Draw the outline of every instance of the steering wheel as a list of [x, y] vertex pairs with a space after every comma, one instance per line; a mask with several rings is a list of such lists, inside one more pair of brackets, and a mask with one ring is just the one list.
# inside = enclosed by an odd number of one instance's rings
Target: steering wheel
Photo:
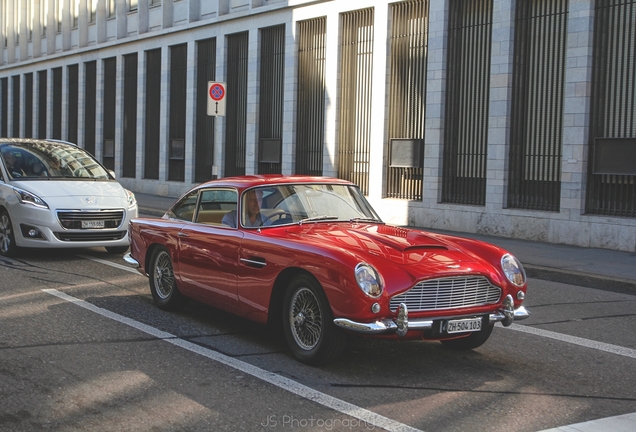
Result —
[[276, 218], [275, 222], [279, 222], [283, 219], [287, 219], [287, 218], [291, 219], [291, 215], [288, 211], [281, 209], [275, 209], [274, 212], [268, 215], [263, 217], [264, 222], [269, 221], [271, 221], [273, 225], [274, 224], [274, 220], [272, 219]]

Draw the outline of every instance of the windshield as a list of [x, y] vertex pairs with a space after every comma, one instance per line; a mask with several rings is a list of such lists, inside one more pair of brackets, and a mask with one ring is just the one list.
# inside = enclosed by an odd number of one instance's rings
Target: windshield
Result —
[[10, 178], [33, 179], [53, 179], [57, 178], [72, 179], [100, 179], [107, 180], [111, 178], [107, 170], [94, 159], [89, 153], [78, 147], [72, 145], [45, 141], [34, 141], [5, 144], [0, 144], [0, 152], [2, 156], [2, 161]]
[[242, 226], [247, 227], [261, 227], [297, 223], [313, 223], [323, 221], [360, 221], [382, 223], [381, 219], [366, 200], [358, 188], [350, 185], [322, 184], [296, 184], [253, 188], [244, 192], [242, 196]]

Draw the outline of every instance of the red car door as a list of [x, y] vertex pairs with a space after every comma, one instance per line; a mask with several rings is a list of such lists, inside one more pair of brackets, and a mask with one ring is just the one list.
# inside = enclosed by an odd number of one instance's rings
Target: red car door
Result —
[[196, 223], [189, 223], [183, 227], [179, 234], [178, 257], [180, 278], [184, 284], [188, 285], [188, 291], [200, 301], [234, 313], [238, 312], [237, 273], [239, 251], [244, 233], [235, 229]]

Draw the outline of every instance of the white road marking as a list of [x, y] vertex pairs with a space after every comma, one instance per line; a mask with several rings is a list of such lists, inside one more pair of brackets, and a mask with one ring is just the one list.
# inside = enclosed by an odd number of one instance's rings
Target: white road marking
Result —
[[636, 350], [628, 348], [587, 339], [549, 331], [523, 325], [512, 324], [508, 329], [553, 339], [577, 345], [610, 353], [636, 359]]
[[89, 255], [77, 254], [81, 257], [90, 260], [116, 268], [137, 274], [143, 276], [138, 270], [130, 266], [119, 264], [109, 261], [98, 258]]
[[318, 391], [292, 380], [214, 351], [179, 338], [171, 334], [99, 307], [54, 289], [46, 289], [42, 291], [102, 316], [134, 328], [157, 338], [235, 369], [309, 400], [349, 416], [360, 420], [368, 425], [372, 425], [390, 431], [407, 431], [416, 432], [420, 430], [399, 422]]
[[[535, 328], [523, 325], [512, 324], [508, 329], [544, 337], [553, 339], [577, 345], [610, 353], [636, 359], [636, 350], [628, 348], [587, 339]], [[104, 260], [87, 255], [80, 255], [81, 257], [110, 266], [132, 272], [141, 275], [137, 270], [131, 267], [114, 263], [110, 261]]]

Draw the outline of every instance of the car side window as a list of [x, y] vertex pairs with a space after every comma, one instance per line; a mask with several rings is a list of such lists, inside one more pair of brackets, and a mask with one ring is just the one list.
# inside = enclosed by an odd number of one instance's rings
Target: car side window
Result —
[[192, 221], [195, 212], [198, 195], [198, 190], [192, 192], [185, 196], [172, 207], [168, 213], [168, 216], [171, 218], [183, 220], [188, 221]]
[[233, 189], [220, 188], [201, 190], [201, 197], [199, 201], [196, 217], [196, 222], [211, 225], [216, 225], [220, 226], [224, 224], [223, 220], [225, 219], [225, 225], [231, 225], [226, 222], [232, 218], [232, 214], [236, 214], [238, 195], [237, 191]]

